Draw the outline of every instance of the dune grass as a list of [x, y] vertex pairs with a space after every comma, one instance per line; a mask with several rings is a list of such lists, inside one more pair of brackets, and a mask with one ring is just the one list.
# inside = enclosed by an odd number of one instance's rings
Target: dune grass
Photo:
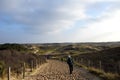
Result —
[[91, 73], [95, 75], [96, 75], [104, 80], [120, 80], [120, 75], [118, 74], [108, 72], [102, 71], [104, 70], [97, 69], [93, 67], [88, 67], [84, 65], [80, 64], [76, 62], [75, 63], [76, 65], [85, 69], [86, 69]]
[[91, 67], [90, 67], [86, 69], [90, 71], [89, 72], [98, 76], [105, 80], [120, 80], [120, 75], [116, 73], [115, 75], [115, 73], [105, 72], [102, 70]]

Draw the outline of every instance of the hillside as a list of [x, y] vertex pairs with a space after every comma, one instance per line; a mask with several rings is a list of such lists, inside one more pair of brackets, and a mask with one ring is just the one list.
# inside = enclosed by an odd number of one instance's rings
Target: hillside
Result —
[[18, 44], [4, 44], [0, 45], [0, 77], [2, 72], [1, 70], [5, 71], [6, 73], [7, 68], [10, 66], [13, 72], [17, 73], [21, 73], [22, 69], [23, 63], [26, 63], [26, 67], [27, 65], [30, 69], [31, 65], [31, 61], [33, 61], [35, 63], [36, 60], [39, 61], [45, 60], [46, 59], [42, 56], [41, 56], [30, 52], [33, 52], [31, 51], [26, 47], [24, 45]]
[[105, 62], [110, 61], [115, 61], [115, 62], [120, 60], [120, 47], [114, 47], [116, 48], [111, 48], [103, 50], [96, 52], [92, 52], [84, 54], [76, 55], [80, 58], [81, 58], [93, 60], [101, 60]]
[[96, 52], [92, 52], [84, 54], [76, 55], [78, 56], [72, 56], [75, 58], [81, 60], [82, 58], [82, 62], [81, 63], [87, 66], [90, 65], [88, 66], [93, 66], [97, 68], [103, 68], [101, 69], [107, 72], [120, 73], [120, 65], [119, 67], [120, 61], [120, 47], [114, 47], [116, 48], [111, 48], [104, 50]]

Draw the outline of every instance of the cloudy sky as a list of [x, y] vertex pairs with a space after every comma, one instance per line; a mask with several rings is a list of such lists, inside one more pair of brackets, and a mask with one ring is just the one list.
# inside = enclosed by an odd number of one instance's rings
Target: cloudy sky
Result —
[[44, 43], [63, 42], [93, 42], [120, 41], [120, 0], [0, 0], [0, 43]]

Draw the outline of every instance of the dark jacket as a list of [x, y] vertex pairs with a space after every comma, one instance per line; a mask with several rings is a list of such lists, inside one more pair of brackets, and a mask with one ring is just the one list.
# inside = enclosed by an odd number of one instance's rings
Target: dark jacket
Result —
[[72, 66], [73, 65], [73, 61], [72, 58], [68, 57], [67, 61], [68, 65]]

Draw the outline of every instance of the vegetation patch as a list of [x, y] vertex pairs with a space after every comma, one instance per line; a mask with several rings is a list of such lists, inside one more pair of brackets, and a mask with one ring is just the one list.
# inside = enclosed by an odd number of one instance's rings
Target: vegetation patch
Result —
[[89, 72], [98, 76], [104, 79], [105, 80], [119, 80], [120, 79], [120, 75], [119, 74], [115, 74], [107, 72], [105, 72], [101, 70], [93, 68], [89, 67], [91, 68], [88, 68]]
[[120, 79], [120, 75], [119, 74], [115, 74], [107, 72], [105, 72], [102, 70], [91, 67], [87, 67], [84, 65], [80, 64], [76, 62], [75, 63], [76, 65], [85, 69], [86, 69], [91, 73], [98, 76], [104, 80], [119, 80]]
[[5, 73], [5, 63], [2, 61], [0, 61], [0, 77], [3, 78]]

